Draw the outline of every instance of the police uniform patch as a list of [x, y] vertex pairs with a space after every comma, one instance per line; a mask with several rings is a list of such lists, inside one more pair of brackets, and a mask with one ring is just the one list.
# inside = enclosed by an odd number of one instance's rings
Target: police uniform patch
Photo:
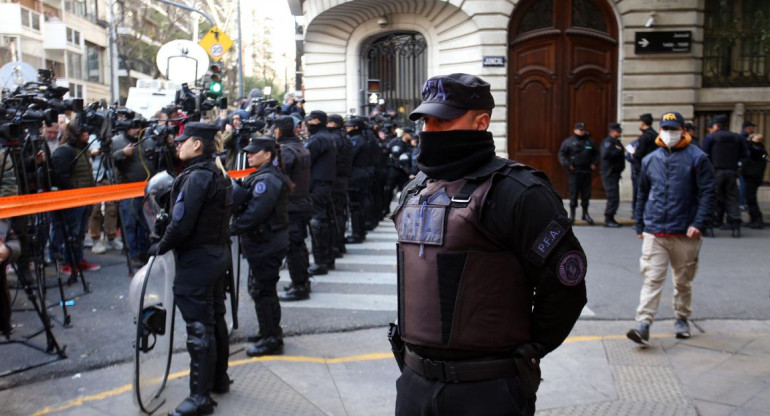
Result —
[[183, 218], [184, 212], [184, 202], [182, 201], [178, 201], [180, 202], [175, 203], [172, 213], [172, 219], [175, 221], [179, 221]]
[[566, 286], [575, 286], [579, 284], [584, 280], [586, 272], [586, 262], [584, 256], [578, 250], [572, 250], [564, 254], [559, 261], [558, 269], [557, 273], [559, 281]]
[[259, 181], [261, 182], [256, 183], [254, 187], [254, 194], [257, 195], [261, 195], [265, 193], [267, 189], [267, 184], [263, 181]]
[[559, 224], [555, 221], [551, 221], [532, 246], [531, 251], [535, 253], [539, 257], [544, 260], [549, 256], [551, 252], [557, 245], [559, 241], [563, 238], [567, 231]]

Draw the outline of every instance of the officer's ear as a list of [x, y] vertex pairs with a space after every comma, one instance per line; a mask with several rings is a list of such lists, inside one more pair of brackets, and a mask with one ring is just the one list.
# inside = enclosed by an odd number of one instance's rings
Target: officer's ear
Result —
[[491, 120], [491, 114], [487, 111], [481, 111], [474, 117], [473, 122], [473, 126], [475, 130], [483, 131], [487, 130], [490, 124]]

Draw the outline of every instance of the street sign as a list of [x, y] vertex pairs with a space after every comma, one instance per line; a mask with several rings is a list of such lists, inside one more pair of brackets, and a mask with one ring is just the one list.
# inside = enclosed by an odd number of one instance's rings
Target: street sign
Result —
[[635, 32], [635, 53], [639, 54], [650, 53], [687, 53], [691, 51], [692, 35], [692, 31], [658, 31], [654, 32]]
[[215, 61], [219, 61], [227, 50], [232, 46], [233, 42], [226, 34], [215, 26], [209, 30], [209, 32], [200, 40], [199, 45], [203, 47], [211, 58]]
[[483, 57], [482, 66], [485, 67], [504, 67], [505, 65], [505, 57], [503, 56], [485, 56]]

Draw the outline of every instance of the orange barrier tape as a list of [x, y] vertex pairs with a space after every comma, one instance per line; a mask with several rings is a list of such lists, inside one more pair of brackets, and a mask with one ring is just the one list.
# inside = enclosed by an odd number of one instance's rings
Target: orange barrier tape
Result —
[[[4, 197], [0, 198], [0, 219], [52, 211], [96, 204], [143, 196], [147, 181], [76, 189]], [[228, 171], [231, 178], [239, 178], [247, 176], [255, 169], [244, 169], [246, 170]]]

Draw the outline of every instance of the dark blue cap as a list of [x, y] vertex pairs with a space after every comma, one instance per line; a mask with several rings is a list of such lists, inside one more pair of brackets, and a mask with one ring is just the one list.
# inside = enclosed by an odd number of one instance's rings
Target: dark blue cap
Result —
[[415, 121], [426, 115], [446, 120], [458, 118], [470, 110], [491, 110], [495, 105], [490, 89], [490, 84], [473, 75], [458, 73], [447, 75], [438, 76], [428, 79], [422, 89], [423, 102], [408, 116], [410, 120]]
[[575, 130], [586, 130], [586, 127], [584, 123], [583, 122], [579, 122], [575, 124], [574, 127]]
[[661, 117], [660, 123], [660, 127], [671, 127], [679, 129], [683, 128], [684, 124], [684, 120], [681, 114], [677, 112], [665, 112]]
[[276, 148], [276, 144], [275, 140], [271, 137], [265, 136], [253, 136], [250, 140], [248, 145], [242, 149], [243, 152], [254, 153], [258, 152], [262, 150], [267, 150], [275, 152]]
[[217, 132], [219, 132], [219, 128], [214, 124], [198, 122], [189, 122], [184, 125], [183, 134], [175, 138], [175, 142], [181, 142], [186, 140], [191, 137], [197, 137], [204, 140], [214, 140]]

